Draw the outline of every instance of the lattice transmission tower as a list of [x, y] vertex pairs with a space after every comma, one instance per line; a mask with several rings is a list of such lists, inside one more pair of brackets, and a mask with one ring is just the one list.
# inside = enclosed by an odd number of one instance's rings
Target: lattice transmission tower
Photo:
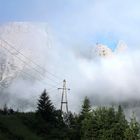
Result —
[[66, 111], [67, 114], [68, 112], [68, 104], [67, 95], [67, 91], [71, 90], [69, 89], [71, 88], [67, 88], [66, 85], [66, 80], [63, 80], [63, 87], [62, 88], [58, 88], [58, 90], [62, 90], [61, 104], [60, 110], [61, 108], [61, 114], [63, 111], [63, 105], [65, 105]]

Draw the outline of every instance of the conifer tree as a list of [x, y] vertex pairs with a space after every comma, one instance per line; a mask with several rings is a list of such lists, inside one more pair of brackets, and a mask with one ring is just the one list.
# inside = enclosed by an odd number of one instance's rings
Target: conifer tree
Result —
[[3, 114], [6, 114], [4, 115], [8, 114], [8, 108], [6, 104], [5, 104], [3, 108]]
[[87, 133], [86, 129], [88, 126], [84, 124], [88, 122], [89, 125], [90, 120], [91, 116], [90, 118], [90, 113], [91, 109], [90, 100], [86, 97], [85, 97], [83, 102], [81, 112], [79, 118], [79, 124], [78, 122], [79, 126], [79, 134], [81, 135], [81, 139], [85, 138], [84, 139], [86, 138], [87, 140], [88, 131]]
[[126, 129], [125, 134], [125, 139], [128, 140], [139, 140], [140, 138], [140, 126], [136, 119], [136, 117], [134, 115], [134, 113], [129, 124], [129, 128]]
[[38, 101], [38, 103], [37, 110], [38, 108], [37, 112], [47, 121], [48, 121], [52, 120], [54, 116], [53, 117], [55, 109], [49, 97], [47, 92], [45, 91], [47, 90], [44, 90], [40, 97]]
[[82, 118], [84, 119], [89, 112], [90, 112], [91, 108], [90, 101], [87, 97], [88, 96], [86, 96], [83, 102], [81, 113]]
[[125, 120], [125, 116], [122, 108], [119, 104], [118, 109], [116, 112], [116, 119], [115, 120], [116, 122], [114, 126], [114, 134], [115, 132], [114, 136], [118, 139], [116, 140], [120, 140], [124, 139], [125, 135], [125, 131], [128, 127], [128, 123], [126, 119]]

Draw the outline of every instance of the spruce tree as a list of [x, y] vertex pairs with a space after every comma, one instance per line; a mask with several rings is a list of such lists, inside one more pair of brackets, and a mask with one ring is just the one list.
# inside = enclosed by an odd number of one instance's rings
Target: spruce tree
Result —
[[81, 113], [81, 115], [84, 119], [88, 113], [89, 113], [91, 109], [90, 100], [86, 97], [88, 96], [86, 96], [83, 102]]
[[47, 121], [51, 121], [53, 119], [54, 115], [55, 109], [49, 97], [47, 92], [45, 91], [47, 90], [44, 90], [40, 97], [38, 101], [37, 111], [43, 118], [44, 119]]
[[85, 139], [86, 138], [87, 140], [88, 134], [88, 133], [86, 129], [88, 126], [84, 124], [87, 123], [89, 124], [91, 116], [90, 118], [91, 113], [90, 115], [91, 108], [90, 101], [87, 97], [85, 97], [83, 102], [81, 112], [79, 118], [79, 124], [78, 122], [79, 126], [79, 134], [81, 135], [81, 139]]
[[125, 131], [128, 127], [128, 123], [126, 119], [125, 120], [125, 116], [122, 108], [119, 104], [118, 109], [116, 112], [116, 117], [115, 121], [116, 121], [114, 128], [114, 134], [117, 140], [121, 140], [124, 139], [125, 135], [125, 133], [124, 135]]
[[3, 108], [3, 113], [4, 115], [8, 114], [8, 108], [6, 104], [5, 104]]
[[136, 119], [136, 117], [134, 115], [134, 113], [129, 124], [129, 128], [126, 129], [125, 134], [125, 139], [128, 140], [139, 140], [140, 138], [140, 126]]

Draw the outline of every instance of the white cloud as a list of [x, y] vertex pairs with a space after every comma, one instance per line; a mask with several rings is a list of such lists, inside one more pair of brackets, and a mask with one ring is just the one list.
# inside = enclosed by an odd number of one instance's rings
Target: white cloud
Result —
[[[139, 92], [140, 92], [139, 83], [140, 68], [139, 66], [140, 52], [138, 48], [137, 50], [131, 49], [127, 51], [129, 52], [113, 54], [116, 55], [111, 57], [101, 59], [93, 57], [94, 55], [92, 51], [93, 47], [87, 48], [85, 44], [81, 47], [69, 47], [63, 46], [59, 40], [54, 39], [52, 44], [54, 45], [50, 49], [43, 48], [44, 45], [39, 49], [39, 45], [35, 43], [36, 41], [34, 39], [34, 43], [36, 47], [29, 46], [33, 40], [33, 38], [29, 37], [27, 42], [25, 39], [27, 45], [25, 48], [31, 47], [33, 52], [35, 52], [44, 59], [36, 62], [40, 64], [46, 64], [46, 69], [54, 74], [59, 76], [61, 80], [66, 79], [69, 87], [71, 88], [71, 92], [68, 94], [68, 98], [69, 104], [71, 110], [78, 110], [82, 101], [84, 96], [89, 96], [93, 104], [102, 104], [111, 102], [122, 101], [128, 100], [132, 98], [136, 99], [140, 99]], [[10, 93], [6, 100], [9, 104], [13, 104], [15, 100], [24, 99], [28, 99], [37, 97], [44, 88], [51, 88], [47, 83], [55, 85], [55, 79], [53, 82], [48, 79], [48, 75], [47, 72], [42, 81], [43, 83], [46, 82], [46, 86], [39, 83], [41, 82], [33, 83], [29, 81], [27, 77], [21, 80], [18, 78], [9, 88]], [[61, 95], [57, 90], [57, 86], [53, 88], [56, 89], [49, 93], [55, 105], [59, 108]], [[18, 39], [9, 33], [5, 35], [10, 41]], [[42, 38], [44, 43], [49, 38]], [[21, 42], [19, 39], [18, 43], [19, 45]], [[34, 104], [36, 100], [34, 100], [32, 103]], [[14, 45], [17, 45], [15, 40]], [[63, 85], [58, 84], [58, 87]], [[20, 92], [22, 88], [22, 95]], [[46, 50], [47, 52], [48, 55], [46, 55]], [[28, 33], [26, 37], [28, 37]], [[37, 51], [38, 49], [41, 51]], [[125, 43], [122, 44], [125, 45]], [[50, 79], [51, 78], [49, 74]]]

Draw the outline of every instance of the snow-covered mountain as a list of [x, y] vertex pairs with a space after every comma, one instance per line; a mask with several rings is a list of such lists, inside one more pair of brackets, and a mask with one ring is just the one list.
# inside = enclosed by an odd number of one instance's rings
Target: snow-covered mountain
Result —
[[[28, 73], [32, 74], [33, 72], [29, 65], [34, 68], [39, 69], [29, 60], [33, 60], [33, 61], [38, 63], [43, 66], [46, 61], [45, 59], [45, 55], [47, 55], [48, 47], [50, 47], [50, 42], [51, 42], [48, 34], [45, 30], [45, 28], [38, 24], [34, 24], [26, 22], [15, 22], [6, 24], [0, 26], [0, 86], [5, 86], [9, 85], [9, 83], [19, 75], [20, 75], [24, 74], [22, 73], [28, 71]], [[38, 70], [42, 73], [45, 73], [40, 69]], [[27, 59], [23, 56], [25, 56], [30, 59]], [[39, 77], [36, 73], [35, 75]]]
[[126, 43], [123, 41], [119, 41], [114, 51], [113, 51], [107, 46], [103, 44], [96, 44], [95, 48], [94, 46], [92, 53], [93, 51], [93, 55], [98, 56], [105, 58], [114, 56], [114, 55], [122, 53], [126, 51], [127, 47]]
[[112, 56], [113, 54], [112, 50], [107, 46], [102, 44], [96, 44], [96, 46], [94, 52], [97, 56], [106, 57]]

